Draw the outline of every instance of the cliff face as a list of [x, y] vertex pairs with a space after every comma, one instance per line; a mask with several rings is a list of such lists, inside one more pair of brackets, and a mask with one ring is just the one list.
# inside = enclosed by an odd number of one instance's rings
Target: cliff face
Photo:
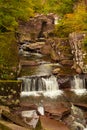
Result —
[[[85, 51], [83, 49], [83, 41], [86, 35], [84, 32], [80, 32], [78, 33], [74, 32], [69, 35], [69, 37], [65, 38], [59, 38], [52, 35], [55, 27], [55, 15], [51, 14], [47, 15], [40, 15], [35, 17], [31, 19], [27, 22], [20, 22], [20, 24], [17, 37], [19, 42], [23, 44], [22, 49], [23, 49], [27, 51], [39, 52], [45, 55], [49, 55], [51, 58], [53, 60], [62, 64], [63, 65], [69, 65], [70, 67], [73, 66], [72, 68], [76, 70], [77, 73], [81, 73], [83, 72], [85, 67], [84, 63], [84, 59]], [[44, 41], [38, 41], [42, 39], [39, 38], [44, 38]]]
[[73, 33], [69, 35], [71, 50], [72, 48], [72, 54], [74, 55], [73, 62], [74, 60], [74, 65], [77, 66], [79, 66], [84, 72], [85, 67], [85, 63], [84, 58], [85, 60], [86, 52], [84, 50], [84, 45], [83, 41], [86, 36], [85, 32], [78, 32], [80, 33], [73, 32]]
[[20, 42], [27, 41], [34, 41], [41, 37], [47, 37], [50, 32], [53, 31], [54, 27], [54, 15], [52, 14], [48, 14], [50, 15], [39, 15], [33, 18], [32, 18], [27, 22], [20, 21], [19, 24], [18, 34], [18, 38]]

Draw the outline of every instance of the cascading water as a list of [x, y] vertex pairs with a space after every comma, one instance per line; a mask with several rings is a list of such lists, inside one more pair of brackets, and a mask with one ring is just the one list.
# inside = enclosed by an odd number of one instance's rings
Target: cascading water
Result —
[[42, 79], [46, 86], [46, 91], [55, 91], [59, 89], [58, 83], [56, 77], [52, 76], [51, 77], [46, 79], [44, 78], [42, 78]]
[[71, 89], [77, 94], [82, 94], [86, 92], [85, 85], [85, 78], [80, 76], [81, 75], [75, 75], [73, 79], [72, 81], [71, 79]]
[[72, 89], [81, 89], [85, 88], [85, 81], [84, 76], [82, 79], [79, 75], [75, 75], [73, 80], [71, 82]]
[[57, 78], [54, 76], [52, 75], [48, 77], [26, 77], [18, 78], [23, 81], [21, 96], [27, 96], [32, 95], [39, 96], [39, 94], [43, 93], [44, 96], [55, 97], [58, 95], [59, 95], [63, 92], [60, 90], [59, 91], [58, 81], [57, 83]]

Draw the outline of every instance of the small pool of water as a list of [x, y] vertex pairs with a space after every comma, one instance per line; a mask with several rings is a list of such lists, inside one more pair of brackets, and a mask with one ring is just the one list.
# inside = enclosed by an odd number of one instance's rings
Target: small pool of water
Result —
[[42, 63], [41, 65], [33, 66], [25, 66], [23, 67], [20, 75], [23, 76], [27, 76], [36, 75], [40, 76], [41, 75], [51, 75], [52, 74], [52, 70], [55, 68], [61, 66], [57, 63], [52, 63], [54, 64], [50, 63]]

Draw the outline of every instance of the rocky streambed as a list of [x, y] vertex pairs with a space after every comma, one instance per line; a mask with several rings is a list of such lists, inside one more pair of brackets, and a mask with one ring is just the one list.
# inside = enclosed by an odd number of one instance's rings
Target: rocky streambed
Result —
[[[53, 14], [45, 16], [41, 15], [31, 19], [27, 24], [20, 21], [19, 31], [18, 29], [17, 37], [19, 49], [19, 56], [20, 58], [19, 65], [18, 80], [22, 80], [22, 84], [20, 88], [20, 101], [17, 105], [11, 104], [7, 106], [0, 105], [0, 130], [14, 130], [16, 129], [21, 130], [33, 130], [31, 129], [40, 130], [86, 130], [87, 120], [87, 90], [86, 92], [87, 84], [87, 76], [84, 72], [83, 54], [81, 48], [81, 43], [85, 36], [83, 32], [79, 34], [75, 33], [71, 34], [68, 38], [58, 38], [53, 35], [54, 25], [54, 18]], [[80, 59], [81, 56], [81, 61]]]
[[17, 129], [22, 130], [20, 129], [27, 130], [35, 129], [38, 130], [45, 130], [43, 129], [52, 130], [74, 130], [80, 129], [83, 130], [86, 128], [87, 118], [87, 103], [86, 98], [87, 100], [87, 94], [78, 96], [74, 93], [69, 91], [65, 91], [62, 95], [59, 96], [55, 99], [47, 97], [39, 96], [40, 97], [36, 96], [24, 97], [21, 98], [21, 102], [19, 106], [17, 106], [10, 108], [4, 106], [0, 106], [0, 112], [1, 116], [0, 123], [0, 129], [13, 130]]

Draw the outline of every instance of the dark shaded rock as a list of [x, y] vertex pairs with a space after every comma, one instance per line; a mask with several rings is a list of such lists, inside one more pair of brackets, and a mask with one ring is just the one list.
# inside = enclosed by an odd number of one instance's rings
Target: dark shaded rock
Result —
[[73, 60], [65, 60], [67, 59], [63, 60], [60, 62], [60, 64], [65, 65], [72, 66], [73, 64]]
[[59, 78], [58, 79], [59, 88], [61, 89], [64, 89], [71, 88], [71, 86], [70, 77], [62, 76]]
[[85, 110], [87, 110], [87, 104], [83, 103], [74, 103], [74, 105], [81, 108]]

